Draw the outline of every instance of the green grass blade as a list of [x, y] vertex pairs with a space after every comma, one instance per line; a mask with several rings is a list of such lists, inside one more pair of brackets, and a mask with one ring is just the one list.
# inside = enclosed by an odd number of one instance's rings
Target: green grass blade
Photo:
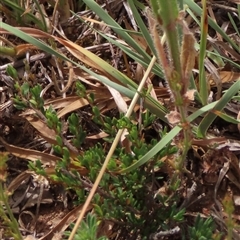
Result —
[[235, 124], [239, 124], [240, 122], [240, 120], [237, 120], [237, 119], [230, 116], [220, 111], [216, 111], [212, 110], [213, 113], [227, 122]]
[[[143, 104], [145, 108], [149, 109], [151, 113], [155, 114], [158, 117], [165, 122], [168, 122], [165, 116], [167, 113], [167, 109], [149, 95], [145, 97], [144, 102]], [[102, 76], [99, 76], [98, 80], [104, 84], [110, 86], [131, 99], [134, 97], [135, 93], [136, 90], [131, 90], [114, 82], [113, 82], [106, 78]], [[90, 73], [92, 71], [89, 71], [89, 75]]]
[[228, 18], [229, 16], [230, 21], [232, 24], [234, 28], [234, 29], [238, 35], [239, 37], [240, 35], [240, 33], [238, 28], [232, 17], [230, 13], [228, 13]]
[[178, 126], [177, 126], [173, 128], [168, 134], [163, 137], [161, 141], [157, 144], [147, 153], [140, 159], [130, 166], [120, 171], [120, 173], [126, 173], [134, 170], [138, 168], [147, 162], [153, 157], [160, 151], [169, 143], [173, 140], [176, 135], [181, 131], [181, 128]]
[[140, 15], [133, 1], [132, 0], [128, 0], [129, 5], [133, 13], [134, 18], [138, 24], [139, 29], [140, 29], [143, 36], [152, 52], [156, 57], [157, 55], [156, 50], [154, 45], [153, 42], [152, 38], [148, 29], [144, 23], [141, 16]]
[[237, 4], [237, 7], [239, 19], [240, 19], [240, 4]]
[[198, 18], [197, 18], [193, 12], [190, 8], [187, 8], [186, 10], [187, 12], [193, 19], [198, 25], [199, 27], [201, 24]]
[[[115, 40], [101, 32], [96, 29], [92, 28], [90, 25], [87, 27], [91, 28], [100, 35], [104, 38], [109, 42], [113, 44], [118, 47], [130, 57], [138, 63], [147, 68], [149, 64], [149, 62], [147, 61], [145, 61], [144, 57], [140, 54], [136, 52], [135, 53], [132, 49], [125, 45]], [[152, 70], [153, 73], [162, 78], [164, 78], [164, 77], [163, 73], [159, 64], [155, 64]], [[85, 22], [79, 16], [74, 13], [73, 14], [83, 22]], [[142, 36], [142, 33], [131, 31], [132, 32], [135, 34], [138, 34]], [[123, 31], [127, 31], [123, 29], [121, 29], [123, 28], [118, 28], [118, 30]], [[109, 27], [111, 27], [110, 25]]]
[[213, 112], [212, 112], [210, 111], [203, 119], [199, 125], [197, 133], [198, 138], [199, 137], [205, 137], [208, 129], [217, 116], [213, 113], [215, 111], [221, 111], [232, 98], [240, 89], [240, 79], [238, 79], [227, 91], [222, 97], [213, 109], [213, 111]]
[[38, 0], [34, 0], [35, 5], [36, 3], [36, 8], [37, 8], [41, 17], [42, 21], [41, 24], [42, 22], [43, 29], [41, 29], [47, 32], [48, 30], [47, 24], [45, 18], [44, 13], [40, 5]]
[[[168, 144], [172, 141], [177, 134], [181, 131], [181, 128], [178, 126], [176, 126], [166, 135], [162, 138], [160, 142], [154, 146], [151, 150], [140, 159], [136, 161], [136, 162], [127, 168], [121, 170], [120, 172], [122, 173], [126, 173], [134, 170], [138, 168], [149, 161], [152, 158]], [[186, 119], [190, 122], [192, 121], [203, 114], [204, 113], [212, 109], [216, 104], [216, 102], [212, 102], [214, 103], [208, 104], [209, 105], [203, 107], [192, 114]]]
[[[25, 15], [26, 15], [28, 25], [31, 21], [33, 22], [40, 28], [38, 29], [45, 30], [44, 25], [42, 22], [31, 13], [26, 13], [24, 14], [25, 10], [26, 9], [24, 9], [20, 6], [12, 1], [8, 0], [5, 0], [1, 2], [4, 4], [5, 4], [12, 9], [13, 9], [13, 15], [17, 13], [18, 15], [18, 16], [14, 16], [16, 17], [20, 16], [19, 17], [19, 21], [25, 22], [22, 20], [21, 19], [23, 14]], [[26, 22], [25, 23], [26, 25]]]
[[113, 19], [109, 16], [107, 12], [94, 1], [92, 0], [83, 0], [88, 7], [93, 11], [108, 25], [113, 27], [112, 29], [123, 39], [134, 49], [141, 55], [143, 56], [148, 63], [150, 63], [151, 59], [151, 58], [145, 51], [145, 50], [140, 47], [136, 42], [126, 31], [122, 30], [121, 26]]
[[[224, 30], [220, 27], [209, 17], [208, 16], [208, 21], [209, 25], [223, 37], [226, 41], [230, 43], [233, 48], [238, 51], [239, 51], [239, 48], [235, 42], [228, 36]], [[185, 4], [186, 4], [199, 16], [201, 16], [202, 12], [202, 10], [194, 1], [190, 0], [183, 0]]]
[[[43, 42], [27, 34], [22, 31], [7, 24], [3, 23], [2, 23], [1, 27], [6, 30], [10, 32], [27, 42], [32, 44], [36, 46], [40, 49], [44, 51], [54, 55], [66, 61], [68, 61], [95, 77], [101, 82], [112, 87], [116, 89], [123, 94], [130, 98], [132, 98], [134, 95], [136, 91], [137, 85], [126, 76], [110, 65], [109, 64], [105, 67], [109, 68], [109, 73], [112, 73], [114, 77], [117, 77], [119, 81], [124, 82], [128, 85], [132, 87], [132, 89], [127, 88], [117, 84], [98, 74], [90, 70], [84, 66], [77, 63], [56, 51], [47, 45]], [[149, 95], [145, 97], [144, 106], [150, 110], [151, 112], [155, 114], [164, 121], [167, 122], [167, 121], [165, 117], [167, 111], [166, 110], [161, 104], [150, 96]], [[116, 73], [117, 75], [114, 74]]]
[[207, 50], [206, 52], [209, 54], [213, 55], [217, 57], [220, 57], [227, 62], [228, 62], [233, 66], [239, 69], [240, 69], [240, 65], [230, 59], [227, 58], [223, 56], [221, 56], [217, 53], [215, 52], [211, 52]]
[[[108, 41], [120, 48], [123, 51], [130, 57], [138, 63], [139, 63], [146, 68], [147, 68], [149, 64], [142, 58], [142, 56], [135, 52], [134, 52], [128, 47], [103, 34], [101, 32], [97, 32], [102, 36]], [[156, 75], [162, 78], [164, 78], [164, 76], [160, 66], [158, 65], [160, 64], [155, 64], [152, 70]]]
[[[146, 59], [138, 53], [133, 51], [132, 49], [127, 46], [123, 44], [118, 41], [117, 41], [106, 35], [96, 29], [92, 29], [104, 38], [109, 42], [113, 44], [118, 47], [130, 57], [135, 61], [140, 64], [146, 68], [147, 68], [149, 64], [147, 60], [146, 62]], [[154, 66], [152, 70], [156, 75], [162, 78], [164, 78], [164, 76], [162, 72], [161, 68], [159, 64], [154, 64]], [[140, 34], [141, 36], [141, 33], [137, 33], [135, 34]], [[91, 28], [92, 28], [90, 25], [88, 26]], [[80, 17], [78, 16], [76, 15], [76, 17]], [[82, 20], [81, 18], [78, 19]], [[121, 29], [121, 30], [125, 31], [122, 29]]]
[[201, 99], [196, 85], [195, 80], [193, 76], [193, 74], [190, 75], [189, 89], [193, 89], [196, 90], [195, 95], [196, 96], [195, 98], [201, 105]]
[[[222, 67], [226, 64], [224, 62], [223, 60], [227, 61], [239, 69], [240, 69], [240, 66], [236, 63], [232, 61], [228, 58], [224, 58], [226, 57], [220, 55], [217, 50], [217, 49], [214, 48], [214, 51], [216, 52], [211, 52], [207, 50], [206, 50], [208, 57], [212, 59], [217, 65], [217, 66]], [[201, 25], [199, 21], [194, 14], [190, 8], [189, 8], [185, 11], [187, 11], [199, 26]], [[199, 50], [200, 48], [199, 44], [196, 43], [196, 49]]]

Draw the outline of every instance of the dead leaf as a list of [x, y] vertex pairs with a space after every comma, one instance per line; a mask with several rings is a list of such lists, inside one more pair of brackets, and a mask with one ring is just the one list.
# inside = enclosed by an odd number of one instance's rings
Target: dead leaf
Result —
[[27, 170], [28, 171], [25, 171], [20, 174], [12, 180], [7, 189], [8, 189], [9, 192], [14, 192], [20, 185], [24, 180], [29, 179], [30, 175], [31, 177], [31, 172]]
[[108, 134], [104, 132], [100, 132], [100, 133], [90, 136], [87, 136], [86, 139], [90, 139], [95, 140], [107, 137], [108, 136], [110, 136]]
[[217, 94], [216, 98], [217, 100], [220, 99], [222, 92], [222, 81], [221, 79], [218, 71], [214, 64], [207, 58], [206, 58], [204, 62], [205, 64], [206, 69], [212, 74], [209, 77], [211, 76], [211, 81], [212, 79], [215, 83], [216, 88], [217, 86]]
[[25, 238], [23, 239], [25, 240], [37, 240], [34, 236], [30, 235], [29, 235]]
[[234, 205], [236, 206], [240, 206], [240, 196], [234, 195], [233, 197]]
[[33, 44], [21, 44], [17, 46], [16, 45], [15, 51], [16, 49], [16, 56], [21, 57], [19, 56], [24, 56], [26, 53], [27, 52], [30, 50], [38, 49], [36, 48], [38, 47], [31, 45]]
[[124, 113], [124, 114], [126, 113], [128, 108], [126, 103], [125, 101], [119, 92], [111, 87], [107, 86], [107, 87], [112, 95], [117, 106], [120, 113]]
[[196, 91], [197, 90], [192, 89], [191, 90], [187, 90], [186, 94], [185, 92], [185, 97], [190, 101], [194, 101], [194, 95]]
[[7, 151], [15, 156], [25, 159], [35, 162], [35, 161], [40, 160], [43, 165], [48, 166], [55, 166], [57, 161], [60, 161], [61, 159], [61, 158], [45, 153], [34, 150], [21, 148], [7, 143], [1, 136], [0, 139]]
[[122, 134], [121, 137], [120, 142], [121, 140], [121, 145], [124, 147], [126, 152], [130, 154], [133, 154], [131, 150], [132, 143], [130, 141], [127, 137], [128, 134], [129, 136], [129, 131], [128, 133], [127, 129], [124, 129]]
[[196, 52], [194, 45], [196, 41], [193, 34], [190, 31], [186, 25], [185, 30], [185, 32], [183, 36], [183, 41], [181, 51], [181, 62], [183, 74], [182, 84], [182, 88], [181, 93], [184, 94], [187, 92], [187, 89], [189, 85], [190, 75], [191, 74], [195, 64], [195, 60]]
[[64, 108], [57, 113], [58, 117], [60, 118], [67, 114], [76, 110], [80, 108], [89, 104], [88, 100], [84, 99], [85, 98], [81, 98], [77, 100], [64, 107]]
[[[231, 83], [232, 83], [237, 80], [239, 80], [240, 76], [240, 73], [236, 72], [224, 71], [220, 71], [219, 74], [222, 84]], [[216, 86], [216, 84], [213, 78], [212, 79], [210, 74], [210, 77], [209, 82], [211, 86]]]
[[[79, 205], [79, 206], [75, 208], [70, 212], [55, 226], [45, 235], [38, 240], [44, 240], [53, 239], [54, 235], [65, 231], [69, 226], [72, 223], [77, 219], [82, 209], [82, 205]], [[87, 212], [91, 210], [92, 208], [91, 204], [87, 209]]]
[[174, 111], [170, 111], [170, 113], [166, 115], [166, 117], [170, 124], [175, 125], [179, 123], [180, 123], [181, 119], [181, 117], [179, 113], [180, 112]]
[[32, 116], [26, 116], [25, 118], [39, 133], [48, 143], [57, 145], [56, 136], [56, 132], [54, 130], [49, 128], [45, 122], [36, 117]]
[[[53, 100], [47, 101], [46, 101], [44, 105], [44, 109], [48, 109], [50, 106], [55, 110], [61, 108], [63, 108], [80, 99], [79, 98], [78, 96], [69, 96], [71, 97], [62, 98], [58, 98]], [[32, 109], [28, 109], [20, 114], [20, 116], [24, 116], [28, 115], [35, 114], [35, 111]]]
[[218, 144], [222, 144], [226, 143], [227, 139], [224, 137], [213, 137], [215, 138], [203, 139], [193, 139], [192, 142], [193, 145], [205, 147], [212, 145]]

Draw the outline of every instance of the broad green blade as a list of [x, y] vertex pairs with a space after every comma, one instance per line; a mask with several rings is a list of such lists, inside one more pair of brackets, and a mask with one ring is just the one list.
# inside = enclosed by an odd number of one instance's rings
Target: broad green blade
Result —
[[213, 113], [215, 112], [222, 111], [222, 110], [232, 98], [240, 89], [240, 79], [238, 79], [227, 91], [218, 102], [211, 112], [209, 112], [203, 119], [200, 124], [198, 128], [197, 135], [198, 137], [202, 137], [201, 138], [206, 136], [206, 133], [208, 129], [217, 116]]
[[240, 122], [240, 120], [238, 120], [220, 111], [212, 110], [213, 113], [227, 122], [235, 124], [239, 124]]
[[[177, 134], [181, 131], [181, 127], [177, 126], [175, 127], [161, 139], [161, 141], [157, 144], [147, 153], [140, 159], [138, 160], [133, 164], [127, 168], [124, 169], [119, 172], [123, 173], [126, 173], [134, 170], [138, 168], [147, 162], [152, 158], [168, 144], [172, 141]], [[215, 106], [217, 102], [213, 102], [213, 103], [206, 105], [208, 106], [203, 107], [192, 114], [186, 119], [190, 122], [191, 122], [198, 117], [204, 113], [210, 110]]]

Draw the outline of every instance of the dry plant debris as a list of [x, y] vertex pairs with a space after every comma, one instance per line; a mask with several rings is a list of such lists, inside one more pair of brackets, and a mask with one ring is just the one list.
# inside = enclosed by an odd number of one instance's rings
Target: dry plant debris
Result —
[[[139, 85], [147, 66], [135, 60], [105, 36], [123, 46], [130, 52], [137, 52], [131, 46], [93, 11], [88, 8], [83, 1], [15, 1], [16, 5], [6, 0], [0, 2], [1, 22], [6, 23], [43, 42], [60, 54], [66, 56], [71, 62], [54, 55], [53, 52], [45, 52], [13, 35], [0, 26], [0, 142], [1, 154], [0, 159], [3, 163], [7, 153], [7, 166], [0, 168], [1, 183], [8, 198], [9, 206], [18, 224], [19, 231], [24, 239], [67, 239], [66, 231], [70, 231], [72, 225], [77, 219], [84, 203], [79, 201], [78, 194], [87, 195], [91, 189], [105, 156], [99, 156], [98, 166], [91, 172], [92, 163], [79, 164], [79, 160], [94, 147], [101, 145], [104, 155], [110, 147], [119, 124], [116, 119], [126, 113], [130, 101], [130, 96], [100, 82], [96, 76], [101, 75], [115, 84], [125, 86], [120, 80], [122, 75], [109, 69], [107, 63]], [[170, 221], [149, 234], [149, 239], [189, 239], [182, 233], [196, 221], [200, 221], [198, 215], [205, 219], [211, 216], [217, 226], [212, 234], [212, 239], [240, 239], [240, 202], [239, 125], [236, 121], [239, 117], [239, 94], [234, 97], [222, 111], [212, 110], [218, 117], [207, 131], [208, 137], [199, 139], [192, 133], [191, 146], [184, 163], [185, 169], [180, 186], [174, 191], [168, 186], [175, 173], [175, 150], [183, 148], [180, 142], [182, 132], [167, 146], [166, 155], [157, 155], [162, 164], [149, 163], [146, 167], [139, 167], [140, 172], [148, 173], [144, 182], [145, 195], [140, 197], [144, 199], [147, 210], [132, 209], [130, 202], [138, 192], [134, 191], [132, 196], [126, 196], [125, 208], [137, 219], [146, 218], [144, 224], [139, 223], [138, 231], [132, 230], [127, 218], [115, 219], [110, 214], [105, 219], [102, 215], [97, 236], [105, 236], [109, 239], [141, 239], [141, 229], [156, 222], [155, 218], [158, 210], [174, 202], [178, 210], [184, 210], [184, 220], [177, 225]], [[240, 79], [240, 51], [236, 49], [209, 25], [204, 63], [209, 93], [208, 103], [221, 99], [223, 92]], [[167, 133], [180, 122], [179, 114], [175, 110], [171, 95], [164, 77], [160, 78], [156, 73], [159, 69], [155, 68], [147, 79], [146, 88], [152, 98], [162, 104], [167, 111], [165, 120], [155, 116], [150, 125], [144, 126], [143, 114], [148, 114], [144, 104], [150, 103], [143, 96], [135, 109], [131, 123], [136, 127], [139, 141], [150, 144], [153, 139], [157, 142], [161, 139], [159, 132]], [[239, 48], [240, 42], [239, 1], [233, 0], [223, 1], [213, 0], [208, 2], [208, 14], [223, 30]], [[126, 29], [134, 40], [147, 54], [151, 54], [151, 50], [143, 35], [137, 34], [139, 27], [128, 1], [104, 1], [96, 1], [120, 26]], [[124, 181], [125, 174], [121, 176], [122, 152], [118, 149], [107, 172], [110, 180], [118, 177]], [[105, 198], [118, 204], [111, 191], [119, 191], [114, 182], [108, 182], [107, 191], [105, 186], [100, 185], [96, 191], [99, 202], [103, 203]], [[193, 11], [189, 11], [183, 17], [197, 43], [201, 39], [200, 29], [192, 15]], [[130, 127], [121, 138], [119, 145], [129, 155], [129, 159], [134, 159], [133, 145], [137, 143], [127, 136], [131, 134]], [[194, 100], [195, 90], [185, 90], [183, 96], [188, 100], [187, 113], [195, 113], [200, 107]], [[200, 86], [198, 63], [198, 52], [194, 55], [188, 54], [192, 59], [193, 77], [198, 91]], [[0, 239], [10, 239], [8, 225], [0, 218]], [[147, 13], [141, 10], [140, 14], [147, 27], [151, 21]], [[73, 61], [92, 70], [96, 75], [90, 74], [73, 64]], [[56, 175], [56, 171], [72, 181], [71, 187]], [[92, 204], [87, 208], [88, 212], [95, 212], [96, 205]], [[137, 1], [139, 5], [149, 7], [149, 1]], [[196, 126], [202, 121], [202, 115], [192, 122]], [[71, 130], [70, 125], [79, 125], [79, 130]], [[63, 149], [54, 148], [53, 145], [62, 145]], [[126, 182], [123, 192], [129, 190]], [[155, 34], [161, 32], [156, 25]], [[48, 111], [51, 121], [44, 115]], [[68, 155], [64, 164], [58, 165]], [[162, 45], [163, 51], [167, 51], [166, 45]], [[175, 194], [181, 197], [175, 202]], [[219, 54], [214, 54], [213, 49], [217, 49]], [[201, 0], [194, 2], [202, 6]], [[187, 78], [190, 74], [185, 66]], [[135, 85], [128, 85], [129, 89], [133, 89]], [[107, 125], [108, 132], [102, 128]], [[136, 179], [136, 188], [140, 179]], [[192, 44], [193, 49], [200, 49]]]

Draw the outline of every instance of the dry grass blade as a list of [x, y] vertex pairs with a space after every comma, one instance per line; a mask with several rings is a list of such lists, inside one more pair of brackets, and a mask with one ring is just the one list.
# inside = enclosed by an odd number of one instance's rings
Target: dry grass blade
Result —
[[34, 150], [17, 147], [7, 143], [1, 136], [0, 138], [1, 142], [2, 142], [6, 149], [10, 152], [15, 156], [35, 162], [35, 161], [40, 160], [43, 165], [46, 166], [55, 166], [57, 161], [60, 161], [61, 159], [61, 158], [45, 153]]
[[107, 87], [111, 93], [117, 106], [120, 113], [126, 113], [127, 111], [127, 105], [125, 101], [121, 95], [118, 91], [108, 86]]
[[[96, 55], [84, 48], [68, 40], [65, 40], [60, 38], [53, 35], [51, 35], [36, 29], [26, 28], [19, 28], [19, 29], [33, 37], [38, 38], [49, 38], [54, 39], [60, 43], [75, 57], [89, 66], [94, 68], [98, 70], [113, 81], [115, 81], [119, 82], [119, 78], [120, 79], [124, 81], [128, 84], [131, 84], [132, 81], [125, 76], [102, 59]], [[9, 32], [4, 30], [0, 28], [0, 32], [2, 33], [9, 34]]]
[[[68, 96], [65, 98], [59, 98], [48, 101], [46, 101], [44, 105], [44, 109], [48, 109], [50, 106], [55, 110], [62, 109], [58, 111], [58, 114], [60, 114], [61, 110], [65, 109], [66, 108], [66, 110], [64, 110], [64, 112], [62, 116], [66, 115], [65, 114], [77, 109], [85, 106], [89, 104], [88, 103], [86, 99], [82, 98], [78, 99], [80, 98], [77, 96]], [[28, 109], [21, 113], [20, 112], [20, 116], [28, 116], [34, 114], [35, 114], [35, 110], [31, 109]], [[61, 117], [60, 115], [57, 116]], [[68, 107], [71, 106], [70, 108]], [[69, 110], [72, 109], [71, 111]]]
[[[62, 233], [68, 228], [70, 224], [76, 220], [79, 214], [82, 210], [83, 205], [79, 205], [79, 206], [75, 208], [71, 211], [57, 224], [45, 235], [38, 240], [43, 240], [54, 239], [54, 235], [55, 237], [59, 236], [60, 237], [55, 239], [61, 239], [62, 237]], [[90, 211], [92, 208], [91, 204], [86, 211]]]
[[31, 172], [29, 171], [25, 171], [20, 174], [14, 179], [12, 180], [8, 187], [9, 188], [7, 188], [10, 193], [14, 192], [24, 180], [28, 179], [31, 175]]
[[39, 118], [31, 116], [25, 116], [26, 120], [32, 125], [47, 142], [51, 144], [57, 144], [56, 139], [56, 132], [52, 129], [49, 128], [44, 121], [39, 119]]
[[73, 111], [85, 106], [89, 105], [89, 104], [88, 100], [87, 100], [83, 98], [77, 100], [73, 102], [72, 102], [66, 106], [61, 110], [57, 113], [58, 117], [60, 118], [71, 112], [73, 112]]
[[[240, 77], [240, 73], [236, 72], [226, 71], [220, 71], [219, 74], [220, 82], [221, 80], [222, 84], [231, 84], [238, 80]], [[214, 80], [211, 76], [211, 74], [209, 80], [211, 86], [216, 86], [216, 84]]]

